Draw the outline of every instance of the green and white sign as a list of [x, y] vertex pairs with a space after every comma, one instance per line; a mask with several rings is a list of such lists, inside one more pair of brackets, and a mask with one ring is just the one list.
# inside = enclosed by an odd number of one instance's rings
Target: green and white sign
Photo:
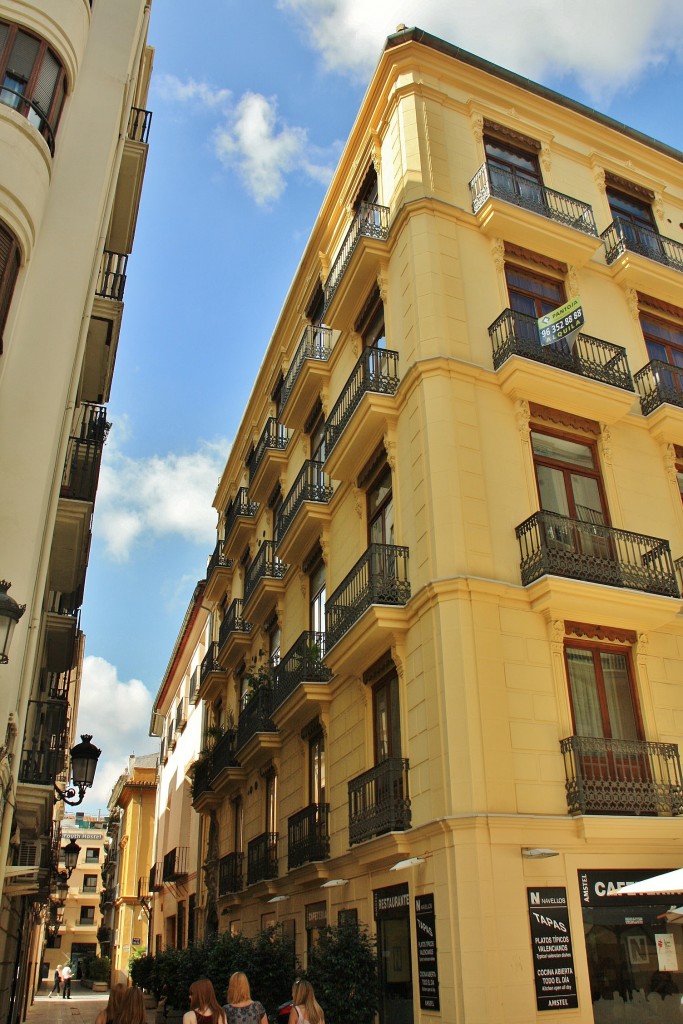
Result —
[[580, 299], [578, 296], [538, 319], [538, 326], [541, 344], [542, 346], [551, 344], [580, 329], [584, 322], [584, 314]]

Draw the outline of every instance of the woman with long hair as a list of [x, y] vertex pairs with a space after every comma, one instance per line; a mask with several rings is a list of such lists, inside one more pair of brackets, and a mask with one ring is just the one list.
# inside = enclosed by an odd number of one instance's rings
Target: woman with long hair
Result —
[[107, 1006], [97, 1015], [95, 1024], [112, 1024], [117, 1020], [124, 994], [127, 990], [127, 986], [121, 983], [117, 983], [111, 988]]
[[126, 988], [123, 994], [117, 1014], [114, 1018], [114, 1024], [146, 1024], [145, 1008], [143, 994], [141, 988], [135, 987]]
[[183, 1024], [226, 1024], [226, 1014], [217, 1001], [212, 981], [206, 979], [201, 979], [192, 983], [189, 988], [190, 1010], [183, 1015]]
[[292, 1006], [288, 1024], [325, 1024], [324, 1012], [316, 1000], [313, 986], [306, 980], [299, 979], [294, 982], [292, 993]]
[[227, 1003], [224, 1007], [227, 1019], [227, 1024], [268, 1024], [265, 1008], [260, 1002], [252, 1000], [249, 982], [244, 972], [237, 971], [230, 976], [227, 994]]

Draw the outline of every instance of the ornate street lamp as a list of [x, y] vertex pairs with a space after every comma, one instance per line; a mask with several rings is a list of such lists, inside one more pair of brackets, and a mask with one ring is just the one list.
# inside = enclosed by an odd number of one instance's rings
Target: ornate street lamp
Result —
[[67, 845], [63, 848], [64, 859], [66, 871], [66, 876], [68, 880], [77, 864], [81, 848], [78, 845], [73, 837], [72, 837]]
[[68, 891], [69, 887], [68, 882], [68, 876], [66, 872], [59, 872], [55, 881], [54, 890], [56, 899], [53, 901], [56, 906], [64, 903], [68, 896]]
[[[55, 784], [55, 789], [58, 799], [71, 806], [76, 806], [83, 802], [86, 790], [92, 786], [97, 765], [101, 750], [91, 743], [92, 736], [84, 733], [81, 737], [81, 742], [73, 747], [70, 752], [71, 769], [73, 786], [63, 791]], [[78, 800], [72, 799], [78, 791]]]
[[8, 654], [14, 628], [24, 613], [26, 606], [18, 604], [7, 592], [11, 588], [11, 583], [5, 580], [0, 580], [0, 664], [8, 664]]

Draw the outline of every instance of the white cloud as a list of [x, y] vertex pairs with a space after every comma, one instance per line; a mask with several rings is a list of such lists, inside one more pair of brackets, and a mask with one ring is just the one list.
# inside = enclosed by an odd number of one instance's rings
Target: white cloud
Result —
[[101, 470], [95, 521], [95, 533], [104, 539], [108, 555], [115, 561], [127, 561], [134, 545], [150, 539], [174, 535], [197, 544], [211, 546], [215, 540], [216, 514], [211, 504], [230, 447], [226, 441], [201, 444], [197, 451], [182, 454], [170, 453], [137, 459], [129, 457], [121, 450], [115, 424], [106, 446]]
[[162, 99], [183, 103], [193, 102], [208, 108], [226, 107], [229, 103], [232, 95], [230, 90], [223, 88], [217, 88], [203, 82], [197, 82], [193, 79], [184, 81], [171, 74], [166, 73], [153, 77], [153, 83], [157, 95]]
[[100, 657], [88, 656], [84, 658], [78, 717], [78, 734], [89, 732], [93, 737], [93, 742], [103, 750], [96, 772], [94, 785], [87, 795], [87, 805], [93, 809], [105, 809], [114, 784], [125, 769], [130, 755], [156, 752], [159, 742], [148, 736], [152, 696], [139, 679], [119, 680], [116, 667]]
[[259, 205], [266, 205], [278, 199], [284, 190], [287, 175], [297, 170], [318, 181], [329, 182], [331, 169], [311, 162], [306, 131], [299, 127], [292, 127], [278, 121], [276, 100], [256, 93], [247, 93], [242, 96], [224, 125], [216, 129], [214, 139], [216, 153], [224, 166], [237, 168], [245, 186]]
[[372, 5], [363, 0], [278, 0], [279, 8], [290, 11], [300, 22], [312, 47], [320, 52], [328, 68], [366, 78], [375, 66], [385, 39], [401, 23], [418, 27], [525, 76], [537, 78], [552, 72], [555, 77], [573, 73], [591, 96], [603, 99], [636, 79], [649, 68], [683, 54], [683, 4], [678, 0], [582, 0], [520, 0], [515, 4], [503, 4], [498, 0], [467, 0], [461, 4], [446, 0], [376, 0]]

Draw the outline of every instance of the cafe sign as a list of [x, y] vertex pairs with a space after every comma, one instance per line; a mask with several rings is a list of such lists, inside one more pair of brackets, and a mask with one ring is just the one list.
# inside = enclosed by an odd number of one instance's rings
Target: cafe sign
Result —
[[562, 887], [527, 888], [529, 915], [536, 991], [537, 1011], [577, 1008], [578, 1004], [566, 888]]

